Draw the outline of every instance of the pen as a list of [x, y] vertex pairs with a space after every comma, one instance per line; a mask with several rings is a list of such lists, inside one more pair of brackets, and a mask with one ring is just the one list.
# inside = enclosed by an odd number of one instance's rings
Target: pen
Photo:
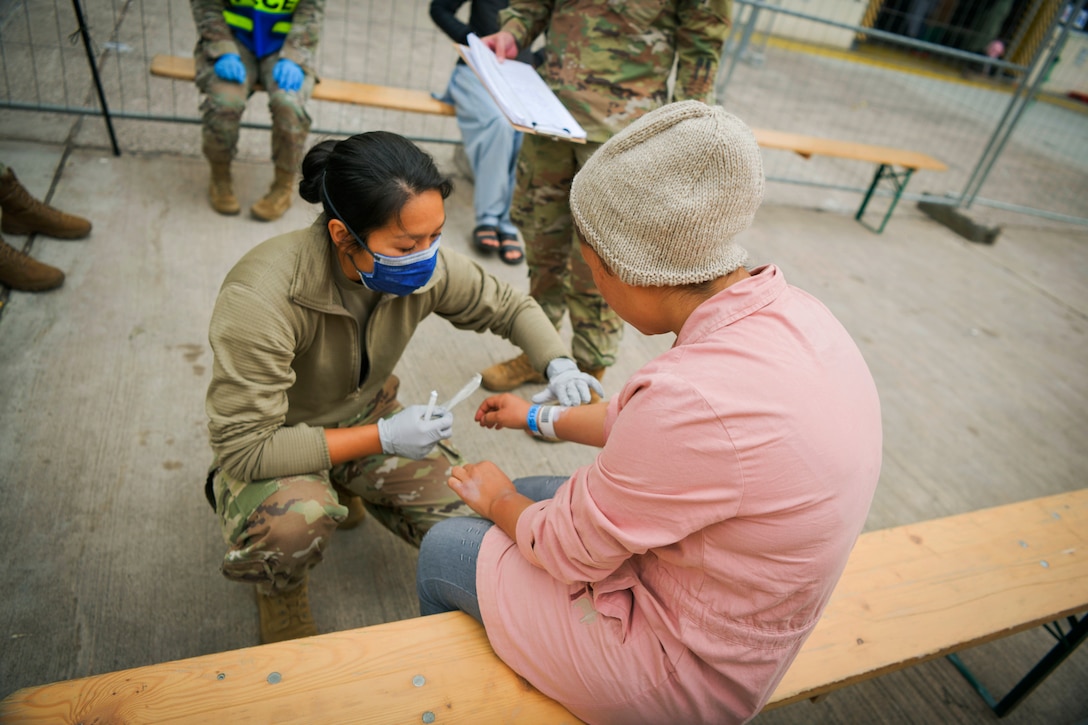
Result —
[[423, 420], [430, 420], [437, 402], [438, 394], [436, 390], [432, 390]]

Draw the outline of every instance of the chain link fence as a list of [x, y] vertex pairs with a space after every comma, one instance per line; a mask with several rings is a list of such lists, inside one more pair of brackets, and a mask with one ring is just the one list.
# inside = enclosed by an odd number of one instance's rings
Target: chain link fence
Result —
[[[1083, 198], [1088, 185], [1088, 105], [1064, 95], [1046, 91], [1046, 79], [1071, 37], [1083, 42], [1084, 34], [1063, 22], [1060, 2], [864, 3], [776, 0], [774, 2], [738, 2], [734, 29], [724, 54], [717, 87], [718, 101], [754, 126], [920, 151], [944, 161], [950, 168], [945, 174], [920, 173], [906, 197], [920, 199], [919, 188], [929, 192], [928, 199], [966, 206], [976, 204], [1066, 222], [1088, 224]], [[766, 153], [768, 179], [824, 189], [843, 189], [862, 194], [872, 171], [852, 161], [822, 158], [802, 159], [784, 151]], [[912, 32], [906, 32], [914, 5], [927, 5], [930, 11]], [[1010, 38], [1000, 58], [987, 55], [986, 49], [1002, 34]], [[1083, 2], [1070, 5], [1066, 16], [1075, 17]], [[979, 18], [975, 26], [952, 25], [971, 17]]]
[[[1088, 224], [1083, 198], [1088, 187], [1088, 105], [1048, 88], [1057, 69], [1075, 80], [1088, 78], [1079, 64], [1088, 59], [1087, 36], [1076, 26], [1086, 1], [1032, 0], [769, 0], [734, 4], [734, 27], [724, 51], [717, 86], [717, 101], [753, 126], [923, 152], [948, 164], [947, 173], [919, 172], [905, 197], [993, 209], [1066, 223]], [[191, 56], [196, 37], [188, 3], [165, 0], [97, 0], [83, 9], [79, 0], [1, 0], [0, 13], [0, 109], [102, 116], [118, 152], [126, 149], [126, 134], [113, 134], [113, 119], [197, 125], [199, 98], [193, 83], [152, 76], [148, 70], [155, 55]], [[429, 18], [427, 0], [329, 0], [317, 65], [320, 76], [441, 94], [457, 57], [450, 43]], [[785, 151], [766, 151], [767, 174], [781, 201], [850, 208], [871, 180], [873, 169], [862, 162], [825, 158], [804, 159]], [[418, 141], [456, 144], [461, 139], [453, 118], [312, 100], [314, 135], [347, 135], [373, 129], [393, 130]], [[267, 129], [270, 121], [262, 103], [251, 102], [242, 123], [248, 129]], [[992, 53], [995, 39], [1002, 43], [1002, 54]]]

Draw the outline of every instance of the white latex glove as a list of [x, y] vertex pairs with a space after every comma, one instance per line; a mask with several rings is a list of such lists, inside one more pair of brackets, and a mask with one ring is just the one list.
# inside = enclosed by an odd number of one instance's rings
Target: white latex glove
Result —
[[440, 440], [448, 438], [452, 435], [453, 415], [443, 407], [435, 407], [430, 420], [422, 420], [427, 409], [427, 405], [413, 405], [389, 418], [380, 419], [377, 424], [383, 452], [388, 455], [395, 455], [416, 460], [423, 458], [431, 451]]
[[604, 397], [604, 389], [600, 382], [593, 376], [580, 371], [574, 361], [568, 358], [556, 358], [549, 363], [546, 370], [548, 381], [548, 388], [532, 397], [532, 403], [545, 403], [557, 401], [564, 406], [574, 406], [591, 402], [590, 391], [596, 391], [598, 395]]

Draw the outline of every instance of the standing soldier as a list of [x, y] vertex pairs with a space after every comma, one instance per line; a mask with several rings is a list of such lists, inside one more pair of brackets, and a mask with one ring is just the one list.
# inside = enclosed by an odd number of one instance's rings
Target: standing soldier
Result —
[[250, 208], [254, 218], [268, 222], [280, 218], [290, 206], [311, 120], [305, 108], [316, 81], [314, 62], [324, 14], [325, 0], [190, 0], [199, 37], [194, 53], [196, 65], [196, 84], [204, 96], [201, 106], [203, 118], [202, 149], [211, 166], [210, 205], [221, 214], [234, 215], [241, 209], [233, 190], [230, 165], [236, 152], [241, 117], [257, 83], [267, 91], [272, 122], [272, 158], [276, 173], [269, 192]]
[[[476, 75], [459, 57], [450, 78], [444, 99], [455, 107], [464, 149], [474, 177], [474, 207], [476, 223], [472, 235], [472, 243], [477, 251], [485, 255], [495, 251], [505, 264], [519, 265], [525, 257], [510, 212], [514, 186], [516, 164], [522, 136], [509, 122]], [[456, 15], [466, 0], [431, 0], [430, 15], [435, 22], [456, 44], [467, 45], [470, 33], [484, 38], [498, 30], [498, 12], [507, 5], [507, 0], [471, 0], [467, 24]], [[517, 59], [531, 65], [534, 61], [534, 53], [524, 46]]]
[[[572, 354], [581, 369], [600, 380], [606, 368], [614, 363], [624, 324], [601, 296], [578, 249], [568, 201], [571, 183], [578, 170], [605, 141], [642, 115], [672, 100], [699, 100], [710, 104], [722, 46], [730, 25], [731, 0], [629, 0], [621, 5], [607, 0], [556, 0], [550, 3], [514, 0], [500, 14], [500, 32], [483, 39], [501, 59], [512, 58], [540, 34], [545, 34], [544, 60], [538, 72], [587, 133], [588, 142], [582, 145], [526, 134], [519, 156], [512, 216], [525, 241], [531, 293], [557, 328], [568, 311], [573, 329]], [[544, 379], [524, 354], [483, 371], [483, 386], [492, 391], [504, 391]], [[675, 62], [677, 67], [673, 98], [669, 98], [667, 81]]]

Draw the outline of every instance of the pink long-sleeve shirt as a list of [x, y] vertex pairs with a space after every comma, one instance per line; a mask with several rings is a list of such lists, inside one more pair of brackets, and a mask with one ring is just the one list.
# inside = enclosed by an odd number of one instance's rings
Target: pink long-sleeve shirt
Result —
[[705, 302], [689, 317], [672, 348], [633, 375], [610, 404], [605, 424], [606, 443], [594, 462], [576, 471], [551, 500], [534, 504], [519, 517], [516, 543], [495, 526], [485, 537], [478, 562], [477, 587], [485, 628], [496, 654], [534, 685], [589, 723], [732, 723], [752, 718], [766, 702], [820, 616], [866, 518], [880, 471], [882, 439], [879, 403], [872, 376], [849, 334], [822, 303], [786, 282], [780, 270], [768, 265]]

